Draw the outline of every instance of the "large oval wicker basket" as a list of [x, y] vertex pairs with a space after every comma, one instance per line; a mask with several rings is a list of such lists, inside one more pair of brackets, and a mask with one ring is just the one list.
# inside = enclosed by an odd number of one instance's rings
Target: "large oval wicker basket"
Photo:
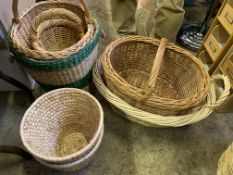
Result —
[[[90, 73], [97, 58], [99, 35], [100, 32], [98, 23], [96, 19], [93, 15], [89, 18], [90, 15], [83, 9], [87, 9], [86, 5], [80, 6], [79, 4], [66, 1], [55, 1], [51, 2], [43, 2], [37, 3], [28, 9], [26, 9], [18, 19], [16, 15], [15, 21], [20, 21], [20, 23], [14, 23], [12, 27], [11, 34], [8, 42], [10, 50], [15, 58], [32, 77], [46, 90], [50, 90], [58, 88], [67, 87], [83, 88], [87, 86], [91, 79], [91, 73]], [[61, 8], [76, 14], [80, 18], [84, 32], [85, 32], [84, 36], [75, 44], [61, 51], [42, 50], [34, 50], [30, 41], [30, 37], [32, 29], [31, 24], [36, 16], [47, 10], [54, 9], [57, 8]], [[13, 9], [17, 9], [17, 0], [13, 0], [14, 7]], [[87, 19], [91, 20], [89, 25]], [[48, 47], [48, 43], [43, 43]]]
[[100, 134], [103, 129], [103, 111], [101, 106], [97, 100], [90, 94], [82, 90], [71, 88], [64, 88], [52, 91], [43, 95], [36, 100], [25, 113], [21, 122], [20, 129], [20, 136], [25, 147], [35, 158], [49, 163], [60, 164], [67, 164], [84, 158], [94, 148], [98, 141]]
[[140, 36], [125, 36], [111, 43], [104, 52], [102, 61], [104, 74], [109, 89], [115, 94], [132, 105], [149, 112], [165, 115], [179, 114], [199, 105], [204, 102], [209, 91], [210, 83], [210, 79], [201, 62], [188, 52], [172, 44], [161, 43], [160, 48], [158, 40]]
[[[143, 125], [149, 127], [178, 127], [195, 123], [200, 121], [206, 118], [218, 108], [227, 98], [230, 92], [231, 86], [229, 80], [226, 76], [222, 75], [217, 75], [212, 78], [211, 89], [208, 93], [206, 100], [206, 102], [199, 107], [190, 111], [185, 114], [181, 115], [173, 115], [165, 116], [148, 112], [135, 107], [115, 94], [106, 86], [105, 81], [102, 70], [101, 60], [98, 60], [96, 65], [93, 71], [93, 80], [98, 90], [103, 97], [115, 108], [116, 108], [118, 113], [120, 112], [120, 115], [132, 121]], [[223, 92], [219, 95], [216, 91], [216, 87], [214, 82], [218, 80], [222, 80], [224, 84], [224, 88]]]
[[233, 173], [233, 142], [224, 152], [221, 156], [219, 160], [218, 165], [217, 175], [232, 175]]

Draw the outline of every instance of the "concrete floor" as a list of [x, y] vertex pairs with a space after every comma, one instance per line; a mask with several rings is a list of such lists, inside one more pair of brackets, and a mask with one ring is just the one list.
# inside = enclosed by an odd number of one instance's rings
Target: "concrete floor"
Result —
[[[92, 164], [88, 167], [80, 172], [68, 173], [63, 173], [49, 169], [32, 160], [25, 160], [15, 155], [3, 154], [0, 155], [0, 175], [57, 175], [61, 174], [82, 175], [212, 175], [216, 174], [218, 160], [222, 153], [233, 140], [233, 114], [214, 114], [205, 120], [190, 126], [178, 128], [158, 129], [160, 128], [147, 128], [129, 121], [119, 116], [112, 111], [108, 104], [101, 98], [99, 98], [103, 106], [105, 113], [105, 132], [103, 141]], [[27, 95], [23, 92], [12, 92], [8, 93], [0, 93], [0, 144], [5, 144], [19, 146], [23, 147], [19, 135], [19, 124], [24, 113], [30, 105]], [[186, 8], [186, 19], [191, 20], [199, 20], [203, 19], [203, 8], [192, 8]], [[101, 17], [101, 10], [96, 13]], [[35, 92], [37, 97], [42, 92]], [[98, 2], [93, 2], [94, 7]]]
[[[55, 175], [59, 174], [86, 175], [187, 175], [212, 175], [216, 173], [218, 159], [222, 153], [233, 140], [233, 118], [232, 114], [214, 114], [207, 119], [194, 125], [178, 128], [159, 129], [153, 128], [147, 128], [129, 121], [121, 117], [114, 113], [106, 102], [101, 98], [99, 98], [103, 106], [105, 114], [105, 132], [103, 141], [92, 164], [88, 167], [80, 172], [68, 173], [63, 173], [49, 169], [32, 160], [25, 160], [15, 155], [1, 154], [0, 159], [0, 175]], [[19, 124], [24, 113], [30, 104], [26, 94], [23, 92], [13, 92], [9, 93], [1, 93], [0, 110], [0, 143], [3, 144], [22, 146], [19, 135]]]

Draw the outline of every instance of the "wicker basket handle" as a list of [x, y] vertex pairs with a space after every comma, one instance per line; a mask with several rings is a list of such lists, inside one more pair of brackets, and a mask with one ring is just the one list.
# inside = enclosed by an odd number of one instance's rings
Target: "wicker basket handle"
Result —
[[[13, 16], [12, 22], [17, 24], [18, 23], [20, 22], [18, 7], [18, 0], [13, 0], [12, 6]], [[84, 9], [84, 14], [86, 19], [86, 23], [89, 24], [91, 23], [90, 13], [86, 3], [85, 0], [80, 0], [81, 3]]]
[[213, 109], [215, 109], [219, 106], [225, 102], [225, 99], [226, 101], [230, 93], [231, 85], [228, 77], [222, 74], [218, 74], [211, 77], [211, 79], [212, 82], [219, 80], [221, 80], [223, 82], [224, 88], [223, 86], [223, 91], [221, 92], [219, 96], [214, 103], [210, 104], [209, 103], [206, 107]]
[[162, 60], [163, 60], [164, 55], [166, 48], [166, 44], [167, 46], [168, 39], [164, 38], [162, 38], [159, 45], [155, 58], [153, 64], [150, 74], [150, 76], [146, 87], [144, 92], [143, 97], [140, 101], [145, 101], [149, 96], [152, 92], [155, 87], [156, 83], [157, 76], [159, 72]]
[[17, 24], [18, 23], [20, 22], [19, 19], [18, 4], [18, 0], [13, 0], [12, 9], [13, 13], [13, 17], [12, 22]]
[[62, 8], [52, 8], [54, 9], [47, 10], [42, 12], [37, 16], [34, 18], [31, 25], [33, 30], [34, 30], [35, 33], [36, 31], [38, 26], [43, 22], [47, 20], [48, 20], [52, 19], [50, 18], [56, 16], [63, 17], [63, 19], [68, 19], [81, 25], [81, 20], [77, 15], [70, 11]]

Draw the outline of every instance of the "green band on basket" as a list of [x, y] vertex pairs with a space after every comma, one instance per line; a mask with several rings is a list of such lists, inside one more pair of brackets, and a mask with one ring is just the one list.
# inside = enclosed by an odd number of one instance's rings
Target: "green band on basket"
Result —
[[75, 82], [69, 84], [63, 85], [51, 85], [45, 84], [38, 82], [37, 82], [41, 87], [43, 89], [46, 91], [54, 90], [55, 89], [68, 87], [73, 88], [81, 88], [81, 89], [86, 87], [90, 82], [92, 79], [92, 72], [91, 70], [88, 74], [81, 79]]
[[17, 52], [13, 47], [12, 41], [10, 37], [8, 37], [8, 45], [10, 50], [14, 55], [18, 62], [24, 66], [32, 70], [39, 71], [44, 71], [49, 72], [58, 71], [73, 67], [73, 66], [78, 64], [80, 63], [86, 58], [90, 55], [97, 45], [99, 41], [100, 34], [100, 30], [98, 21], [96, 19], [96, 30], [95, 34], [92, 39], [88, 42], [84, 48], [83, 48], [77, 53], [61, 60], [42, 61], [29, 58], [22, 54]]

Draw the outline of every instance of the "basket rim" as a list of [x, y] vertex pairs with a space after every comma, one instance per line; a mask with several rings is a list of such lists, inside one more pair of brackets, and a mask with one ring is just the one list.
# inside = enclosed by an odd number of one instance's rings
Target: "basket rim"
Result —
[[[39, 51], [35, 50], [22, 46], [16, 42], [18, 46], [16, 47], [15, 46], [14, 42], [15, 38], [15, 34], [18, 30], [18, 28], [22, 25], [13, 23], [12, 28], [11, 26], [10, 36], [12, 44], [12, 47], [15, 48], [22, 50], [22, 49], [27, 51], [28, 59], [36, 60], [41, 61], [39, 58], [42, 57], [44, 57], [44, 54], [47, 55], [45, 56], [50, 58], [45, 61], [56, 61], [64, 58], [70, 57], [75, 54], [75, 51], [72, 55], [71, 51], [70, 53], [62, 52], [64, 51], [53, 52], [45, 51], [42, 53]], [[73, 2], [62, 1], [50, 2], [44, 1], [33, 4], [31, 7], [30, 7], [24, 10], [20, 15], [20, 19], [22, 19], [28, 12], [41, 5], [48, 4], [64, 4], [73, 5], [81, 9], [83, 8], [80, 5], [80, 4]], [[93, 18], [94, 24], [87, 24], [87, 28], [87, 29], [89, 28], [88, 26], [93, 25], [95, 26], [95, 31], [92, 37], [92, 39], [95, 35], [99, 26], [97, 26], [98, 20], [97, 21], [96, 16], [94, 13], [90, 13], [91, 17]], [[89, 39], [91, 37], [87, 35], [87, 31], [81, 39], [82, 40], [82, 44], [80, 46], [84, 45], [84, 48], [86, 43], [85, 39]], [[54, 53], [55, 55], [55, 53], [59, 55], [59, 58], [56, 58], [50, 55]], [[19, 53], [26, 56], [25, 53], [22, 53], [18, 51], [16, 52]], [[33, 55], [31, 54], [35, 55], [35, 59], [30, 58]], [[72, 48], [72, 47], [73, 46], [69, 47]], [[68, 49], [70, 48], [65, 48]], [[36, 56], [35, 54], [36, 52]]]
[[[210, 77], [206, 70], [205, 70], [203, 65], [202, 65], [200, 60], [199, 60], [193, 55], [184, 49], [179, 47], [174, 44], [170, 43], [167, 43], [166, 51], [167, 50], [169, 50], [177, 52], [184, 55], [194, 62], [198, 67], [202, 75], [205, 75], [202, 82], [202, 87], [208, 87], [203, 90], [191, 96], [185, 98], [179, 99], [170, 99], [155, 95], [153, 95], [157, 98], [153, 98], [153, 103], [157, 103], [158, 99], [160, 102], [162, 101], [167, 104], [157, 105], [161, 107], [168, 106], [174, 109], [179, 109], [184, 107], [184, 105], [187, 105], [189, 101], [191, 101], [196, 98], [200, 96], [203, 97], [200, 99], [204, 100], [207, 95], [209, 90], [210, 90]], [[121, 77], [113, 67], [111, 64], [110, 57], [112, 51], [117, 47], [127, 42], [141, 42], [149, 44], [153, 44], [154, 46], [158, 46], [159, 42], [159, 40], [158, 39], [150, 38], [144, 36], [140, 36], [126, 35], [114, 41], [109, 45], [106, 48], [102, 56], [103, 57], [102, 61], [104, 72], [105, 73], [109, 75], [114, 75], [114, 81], [122, 85], [126, 83], [128, 88], [132, 91], [130, 95], [126, 95], [131, 98], [136, 91], [138, 92], [143, 91], [143, 90], [132, 85], [128, 83], [125, 79]], [[146, 104], [148, 105], [152, 103], [152, 102], [148, 103]], [[128, 41], [123, 41], [126, 39]], [[170, 106], [170, 105], [174, 105], [175, 106]]]
[[93, 155], [94, 157], [94, 155], [98, 150], [101, 144], [104, 134], [104, 125], [100, 133], [100, 135], [96, 144], [90, 152], [89, 152], [83, 157], [77, 160], [76, 160], [73, 162], [61, 164], [54, 164], [47, 162], [45, 162], [41, 160], [36, 158], [36, 160], [45, 166], [47, 166], [51, 168], [58, 169], [63, 169], [72, 168], [73, 166], [77, 166], [77, 165], [82, 163], [92, 158]]
[[[24, 146], [32, 155], [42, 160], [50, 162], [59, 163], [75, 160], [74, 159], [77, 157], [83, 154], [91, 148], [98, 138], [102, 128], [103, 128], [104, 122], [104, 114], [103, 109], [100, 103], [94, 96], [87, 92], [83, 90], [74, 88], [61, 88], [46, 93], [42, 95], [34, 101], [24, 114], [20, 124], [20, 136]], [[79, 151], [66, 156], [61, 157], [51, 156], [42, 155], [33, 149], [31, 147], [26, 141], [24, 135], [25, 132], [24, 132], [23, 128], [24, 124], [27, 119], [28, 114], [31, 110], [37, 103], [37, 102], [41, 100], [45, 97], [52, 94], [59, 92], [63, 92], [65, 91], [75, 91], [78, 93], [80, 93], [87, 96], [89, 98], [94, 101], [97, 106], [98, 106], [100, 114], [100, 117], [97, 130], [92, 138], [85, 147], [80, 150]]]
[[217, 100], [216, 98], [215, 86], [211, 83], [211, 92], [210, 90], [207, 97], [207, 102], [199, 109], [190, 113], [182, 115], [163, 116], [158, 114], [151, 113], [146, 111], [144, 111], [131, 105], [116, 95], [107, 87], [101, 74], [101, 57], [97, 62], [93, 70], [93, 80], [95, 85], [102, 96], [111, 104], [126, 114], [128, 119], [139, 124], [149, 127], [179, 127], [195, 123], [200, 121], [206, 118], [213, 112], [215, 108], [222, 104], [227, 98], [230, 92], [231, 86], [228, 77], [219, 74], [213, 77], [211, 81], [215, 80], [223, 80], [225, 88], [224, 91]]

